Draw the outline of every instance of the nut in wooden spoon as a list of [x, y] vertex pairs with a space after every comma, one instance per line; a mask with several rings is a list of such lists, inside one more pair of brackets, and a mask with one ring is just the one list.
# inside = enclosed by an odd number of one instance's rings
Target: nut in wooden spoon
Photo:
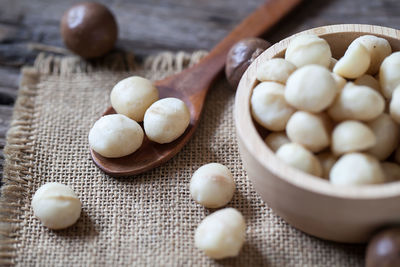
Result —
[[[206, 95], [212, 83], [224, 66], [227, 54], [231, 46], [241, 39], [248, 37], [260, 36], [264, 32], [275, 24], [281, 18], [298, 4], [301, 0], [289, 0], [285, 1], [277, 0], [270, 0], [264, 4], [251, 14], [226, 37], [204, 58], [197, 64], [177, 74], [156, 82], [155, 84], [159, 91], [159, 99], [167, 97], [175, 97], [184, 101], [190, 110], [191, 118], [189, 126], [183, 134], [173, 142], [165, 144], [159, 144], [152, 142], [145, 138], [141, 147], [133, 153], [127, 156], [119, 158], [106, 158], [91, 150], [91, 155], [93, 160], [98, 167], [111, 176], [126, 176], [138, 174], [147, 171], [164, 163], [177, 154], [190, 139], [198, 125]], [[113, 114], [115, 111], [111, 106], [103, 115]]]

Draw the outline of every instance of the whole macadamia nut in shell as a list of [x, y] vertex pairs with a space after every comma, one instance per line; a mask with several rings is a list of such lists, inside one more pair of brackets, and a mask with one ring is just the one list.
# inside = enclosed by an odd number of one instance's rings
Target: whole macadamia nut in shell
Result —
[[285, 90], [285, 98], [288, 103], [298, 109], [313, 112], [319, 112], [325, 109], [333, 102], [338, 90], [336, 83], [330, 72], [326, 68], [316, 65], [307, 65], [296, 70], [288, 79]]
[[228, 52], [225, 67], [225, 71], [226, 77], [232, 88], [236, 89], [241, 78], [243, 74], [252, 62], [266, 49], [272, 45], [268, 42], [259, 38], [246, 38], [236, 43]]
[[353, 120], [359, 120], [366, 121], [371, 120], [377, 118], [381, 114], [382, 114], [385, 108], [385, 100], [379, 93], [372, 89], [366, 86], [359, 86], [352, 83], [347, 83], [346, 85], [338, 95], [332, 105], [328, 109], [328, 113], [334, 121]]
[[368, 245], [366, 252], [366, 257], [365, 261], [366, 263], [366, 267], [395, 267], [400, 266], [400, 229], [397, 225], [397, 227], [392, 227], [382, 230], [372, 237]]
[[276, 156], [289, 165], [300, 170], [313, 175], [318, 176], [322, 176], [322, 168], [319, 161], [312, 153], [302, 146], [298, 144], [294, 143], [290, 143], [281, 146], [276, 152]]
[[162, 144], [172, 142], [181, 136], [189, 125], [190, 121], [190, 111], [184, 102], [177, 98], [170, 97], [159, 100], [152, 104], [147, 110], [144, 117], [144, 127], [147, 137], [152, 141]]
[[271, 150], [275, 152], [283, 145], [291, 142], [284, 131], [280, 132], [273, 132], [268, 135], [264, 140], [267, 145]]
[[342, 122], [335, 127], [332, 133], [332, 152], [336, 155], [340, 155], [346, 153], [352, 152], [361, 151], [374, 147], [376, 143], [376, 138], [373, 131], [366, 125], [358, 121], [352, 121], [351, 120]]
[[296, 70], [296, 66], [290, 62], [284, 59], [280, 58], [275, 58], [262, 62], [258, 66], [256, 76], [259, 81], [271, 81], [280, 83], [285, 84], [290, 75]]
[[288, 122], [286, 126], [286, 131], [288, 136], [291, 141], [302, 145], [306, 148], [313, 152], [318, 152], [322, 150], [330, 145], [330, 133], [324, 123], [324, 119], [319, 115], [303, 111], [296, 111], [291, 117]]
[[193, 199], [198, 203], [208, 208], [217, 208], [225, 206], [232, 198], [235, 190], [235, 185], [232, 174], [227, 167], [221, 164], [217, 163], [210, 163], [202, 166], [194, 172], [190, 182], [190, 192]]
[[233, 208], [226, 208], [217, 211], [209, 215], [204, 219], [201, 222], [198, 226], [195, 233], [195, 243], [196, 247], [203, 251], [207, 256], [216, 259], [220, 259], [230, 257], [234, 257], [238, 255], [245, 240], [246, 228], [245, 220], [240, 212]]
[[370, 55], [367, 49], [362, 44], [353, 42], [348, 48], [345, 53], [345, 55], [341, 58], [339, 60], [333, 68], [333, 72], [345, 78], [354, 79], [359, 77], [366, 73], [370, 65], [371, 59]]
[[330, 181], [332, 184], [344, 186], [358, 185], [371, 184], [378, 184], [384, 182], [384, 174], [379, 162], [376, 158], [370, 155], [362, 153], [350, 153], [341, 157], [335, 164], [332, 168], [330, 174]]
[[61, 20], [61, 32], [65, 45], [72, 51], [82, 57], [87, 58], [92, 58], [99, 57], [107, 53], [113, 48], [118, 36], [118, 29], [117, 24], [113, 15], [107, 7], [99, 3], [91, 2], [77, 3], [65, 12]]
[[251, 111], [254, 119], [261, 125], [266, 128], [270, 130], [277, 131], [281, 131], [285, 129], [287, 121], [289, 120], [290, 116], [294, 113], [295, 109], [288, 104], [285, 99], [284, 94], [284, 86], [278, 83], [272, 82], [262, 82], [255, 87], [252, 94], [251, 99]]
[[41, 186], [35, 193], [32, 199], [32, 206], [34, 214], [41, 221], [43, 225], [51, 229], [64, 229], [74, 224], [79, 219], [81, 211], [81, 202], [77, 196], [71, 188], [63, 184], [62, 183], [51, 183], [47, 183]]
[[144, 136], [143, 130], [137, 122], [121, 114], [110, 114], [102, 117], [94, 124], [89, 133], [89, 144], [92, 149], [104, 157], [113, 158], [122, 157], [132, 153], [139, 149], [142, 144]]
[[285, 59], [293, 63], [297, 68], [307, 65], [311, 64], [315, 64], [320, 65], [324, 67], [329, 68], [331, 61], [332, 56], [329, 44], [323, 39], [315, 35], [302, 34], [304, 35], [299, 35], [293, 38], [290, 42], [285, 53]]
[[158, 100], [159, 93], [157, 89], [150, 80], [137, 76], [131, 76], [133, 77], [126, 78], [117, 83], [112, 90], [110, 97], [112, 106], [118, 114], [122, 114], [138, 122], [143, 121], [144, 115], [146, 111], [154, 102]]
[[400, 85], [400, 52], [394, 52], [389, 56], [384, 59], [380, 67], [379, 74], [379, 79], [383, 95], [387, 98], [390, 99], [395, 88]]

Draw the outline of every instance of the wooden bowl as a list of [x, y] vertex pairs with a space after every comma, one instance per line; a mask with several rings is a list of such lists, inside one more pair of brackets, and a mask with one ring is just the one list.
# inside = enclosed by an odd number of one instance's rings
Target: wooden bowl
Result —
[[[376, 229], [388, 224], [400, 223], [400, 182], [377, 185], [370, 185], [354, 187], [336, 186], [321, 178], [304, 173], [287, 165], [277, 158], [264, 142], [252, 119], [250, 111], [250, 99], [253, 89], [257, 83], [256, 78], [256, 71], [260, 63], [274, 57], [284, 57], [284, 53], [293, 36], [291, 36], [270, 47], [253, 62], [244, 74], [239, 84], [235, 101], [235, 121], [240, 151], [244, 166], [256, 190], [267, 204], [281, 217], [293, 226], [311, 235], [325, 239], [342, 242], [353, 243], [359, 243], [366, 242]], [[356, 38], [369, 33], [390, 41], [393, 51], [400, 51], [400, 31], [394, 29], [377, 26], [348, 24], [350, 25], [335, 25], [316, 28], [299, 33], [315, 34], [323, 38], [330, 44], [333, 57], [338, 59], [342, 57], [348, 45]]]

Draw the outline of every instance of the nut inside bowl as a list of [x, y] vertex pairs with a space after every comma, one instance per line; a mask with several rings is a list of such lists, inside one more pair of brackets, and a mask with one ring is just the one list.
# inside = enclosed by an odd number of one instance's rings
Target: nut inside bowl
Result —
[[[281, 217], [293, 226], [311, 235], [330, 240], [351, 243], [359, 243], [366, 242], [377, 229], [385, 225], [400, 223], [400, 183], [398, 182], [377, 185], [349, 186], [334, 186], [327, 181], [300, 171], [289, 166], [275, 156], [274, 152], [267, 147], [252, 119], [250, 108], [250, 100], [253, 89], [257, 83], [256, 72], [258, 65], [262, 62], [275, 57], [283, 57], [289, 43], [297, 34], [281, 41], [263, 52], [250, 66], [244, 74], [239, 84], [235, 101], [235, 121], [240, 152], [244, 166], [257, 192], [268, 205]], [[320, 27], [308, 30], [298, 34], [315, 34], [329, 42], [334, 59], [342, 57], [348, 46], [353, 40], [360, 36], [369, 34], [384, 38], [388, 41], [392, 47], [393, 52], [400, 50], [400, 31], [384, 27], [368, 25], [346, 24]]]

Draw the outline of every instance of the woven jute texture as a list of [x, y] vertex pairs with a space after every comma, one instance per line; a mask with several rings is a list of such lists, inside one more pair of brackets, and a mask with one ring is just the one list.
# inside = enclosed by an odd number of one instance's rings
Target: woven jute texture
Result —
[[[147, 59], [144, 64], [135, 66], [132, 56], [121, 54], [114, 55], [100, 62], [88, 63], [72, 57], [39, 56], [34, 67], [24, 69], [19, 93], [5, 151], [4, 182], [1, 195], [0, 228], [1, 241], [0, 262], [5, 265], [32, 266], [277, 266], [362, 266], [364, 246], [338, 244], [311, 237], [295, 229], [274, 214], [256, 193], [246, 175], [237, 147], [233, 115], [234, 93], [222, 79], [214, 85], [207, 97], [201, 122], [194, 136], [179, 154], [162, 166], [140, 175], [126, 178], [113, 178], [106, 175], [94, 165], [90, 157], [87, 138], [89, 129], [110, 104], [109, 99], [110, 90], [119, 80], [132, 75], [140, 75], [155, 80], [178, 71], [199, 60], [203, 53], [181, 54], [166, 53]], [[237, 189], [232, 200], [228, 205], [241, 211], [247, 223], [246, 240], [239, 257], [215, 261], [208, 258], [194, 246], [194, 232], [200, 221], [213, 211], [196, 204], [191, 198], [188, 187], [192, 173], [202, 165], [211, 162], [218, 162], [226, 165], [233, 173]], [[65, 230], [53, 231], [46, 228], [33, 215], [31, 199], [35, 191], [46, 182], [60, 182], [70, 186], [78, 195], [83, 205], [81, 217], [75, 225]]]

